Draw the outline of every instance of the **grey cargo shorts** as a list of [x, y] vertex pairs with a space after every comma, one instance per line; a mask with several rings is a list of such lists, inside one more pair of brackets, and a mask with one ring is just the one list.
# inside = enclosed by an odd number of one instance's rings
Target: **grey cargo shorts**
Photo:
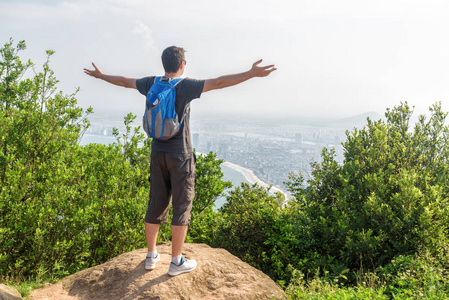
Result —
[[173, 217], [171, 225], [190, 225], [192, 204], [195, 194], [196, 169], [195, 164], [195, 157], [193, 153], [183, 153], [179, 154], [164, 152], [154, 152], [151, 154], [150, 177], [150, 197], [147, 210], [145, 217], [145, 222], [153, 224], [167, 223], [170, 204], [170, 199], [173, 206]]

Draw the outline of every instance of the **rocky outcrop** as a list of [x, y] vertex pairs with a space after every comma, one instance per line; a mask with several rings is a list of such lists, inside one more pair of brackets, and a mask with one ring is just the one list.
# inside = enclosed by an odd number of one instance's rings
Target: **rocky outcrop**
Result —
[[14, 288], [3, 284], [0, 284], [0, 300], [22, 300], [21, 294]]
[[225, 250], [212, 248], [204, 244], [185, 244], [184, 249], [184, 257], [197, 260], [198, 267], [192, 272], [172, 277], [167, 274], [171, 257], [171, 243], [158, 244], [158, 250], [161, 256], [161, 260], [153, 271], [144, 270], [144, 260], [147, 252], [145, 248], [123, 254], [101, 265], [90, 268], [69, 276], [58, 283], [35, 290], [30, 295], [30, 299], [56, 299], [60, 300], [69, 299], [124, 299], [128, 300], [135, 299], [227, 299], [282, 299], [286, 298], [282, 289], [265, 274], [243, 262]]

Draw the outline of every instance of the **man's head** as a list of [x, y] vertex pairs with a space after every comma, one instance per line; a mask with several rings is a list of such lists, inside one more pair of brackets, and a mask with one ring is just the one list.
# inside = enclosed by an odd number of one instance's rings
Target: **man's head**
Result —
[[183, 48], [174, 46], [172, 46], [165, 49], [162, 54], [162, 61], [164, 69], [166, 73], [177, 73], [180, 68], [183, 61], [185, 66], [185, 54], [184, 56], [185, 51]]

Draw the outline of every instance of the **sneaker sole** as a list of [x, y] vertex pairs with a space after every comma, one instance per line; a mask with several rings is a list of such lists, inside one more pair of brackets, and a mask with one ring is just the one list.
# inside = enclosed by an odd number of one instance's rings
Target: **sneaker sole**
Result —
[[184, 270], [172, 272], [168, 271], [168, 273], [167, 274], [171, 276], [176, 276], [181, 274], [190, 272], [196, 269], [197, 265], [195, 265], [195, 267], [191, 269]]
[[153, 263], [155, 264], [149, 265], [150, 266], [145, 265], [145, 270], [151, 270], [155, 269], [156, 265], [156, 263], [160, 261], [160, 256], [158, 260]]

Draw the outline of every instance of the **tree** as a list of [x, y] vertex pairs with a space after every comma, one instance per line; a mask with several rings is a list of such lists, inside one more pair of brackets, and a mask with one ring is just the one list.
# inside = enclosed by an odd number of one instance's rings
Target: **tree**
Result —
[[[83, 110], [76, 106], [75, 93], [66, 95], [56, 90], [57, 81], [48, 64], [53, 51], [47, 51], [47, 58], [42, 71], [29, 78], [25, 78], [27, 70], [35, 66], [29, 61], [23, 64], [19, 57], [19, 52], [26, 49], [25, 41], [20, 42], [14, 48], [12, 38], [0, 51], [2, 59], [0, 67], [0, 179], [2, 188], [0, 192], [0, 253], [0, 266], [1, 274], [16, 270], [26, 273], [34, 267], [34, 260], [42, 260], [42, 252], [27, 256], [29, 249], [40, 251], [38, 246], [44, 236], [49, 237], [47, 230], [42, 227], [42, 222], [51, 222], [53, 227], [61, 216], [56, 213], [55, 219], [49, 219], [47, 214], [53, 211], [53, 204], [58, 201], [52, 197], [54, 190], [63, 186], [64, 170], [72, 148], [76, 146], [80, 137], [89, 124], [87, 119], [81, 118]], [[85, 114], [91, 113], [93, 109], [89, 108]], [[31, 261], [31, 265], [26, 265]]]
[[343, 144], [345, 151], [343, 164], [337, 164], [333, 150], [324, 149], [322, 153], [323, 162], [313, 164], [313, 179], [307, 181], [305, 186], [302, 174], [290, 176], [289, 188], [307, 219], [305, 225], [308, 229], [310, 243], [307, 256], [321, 258], [310, 262], [306, 268], [313, 270], [319, 267], [337, 274], [345, 270], [373, 269], [388, 263], [396, 256], [414, 253], [425, 248], [437, 253], [443, 243], [447, 243], [448, 218], [449, 150], [448, 144], [449, 128], [444, 124], [447, 113], [442, 112], [440, 103], [430, 107], [430, 117], [420, 116], [414, 127], [410, 124], [413, 111], [406, 102], [400, 105], [386, 111], [386, 119], [374, 122], [368, 119], [367, 125], [362, 129], [356, 129], [352, 132], [347, 132], [347, 141]]
[[285, 197], [280, 193], [269, 195], [269, 188], [260, 187], [256, 184], [251, 186], [243, 182], [240, 187], [236, 188], [229, 193], [226, 203], [221, 207], [217, 216], [217, 223], [212, 242], [212, 246], [224, 248], [253, 266], [261, 270], [279, 283], [287, 282], [291, 278], [292, 265], [300, 254], [297, 250], [298, 241], [293, 233], [295, 232], [295, 223], [294, 205], [284, 207]]

